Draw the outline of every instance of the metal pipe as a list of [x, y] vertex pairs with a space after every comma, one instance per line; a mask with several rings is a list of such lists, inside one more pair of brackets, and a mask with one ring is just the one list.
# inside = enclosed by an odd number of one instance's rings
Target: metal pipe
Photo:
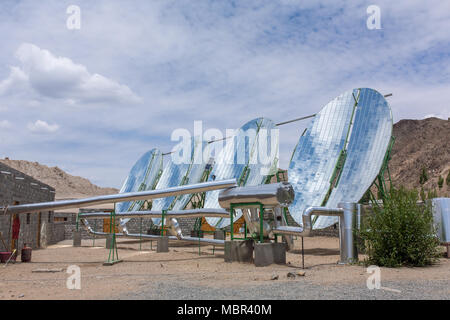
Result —
[[[204, 216], [210, 217], [229, 218], [229, 212], [224, 209], [217, 209], [199, 208], [201, 209], [178, 210], [168, 211], [163, 215], [167, 218], [183, 218], [206, 217]], [[149, 218], [161, 218], [163, 214], [162, 210], [156, 211], [158, 210], [153, 211], [139, 211], [119, 212], [115, 213], [116, 217], [123, 218], [140, 218], [144, 217]], [[105, 218], [109, 217], [110, 213], [104, 212], [91, 212], [87, 213], [81, 213], [79, 216], [82, 218]]]
[[303, 223], [303, 227], [281, 226], [276, 227], [273, 231], [275, 234], [286, 235], [295, 235], [303, 237], [307, 237], [311, 236], [312, 227], [312, 223], [311, 219], [312, 215], [333, 216], [339, 217], [339, 221], [340, 255], [340, 259], [339, 263], [343, 264], [350, 263], [358, 260], [358, 254], [353, 232], [356, 227], [356, 204], [345, 202], [338, 204], [339, 208], [314, 207], [310, 207], [305, 210], [302, 216]]
[[7, 214], [32, 213], [42, 211], [51, 211], [59, 209], [78, 208], [85, 206], [128, 201], [133, 200], [147, 200], [185, 194], [196, 193], [232, 187], [236, 185], [236, 179], [228, 179], [230, 180], [217, 181], [213, 181], [195, 184], [179, 186], [160, 190], [155, 190], [108, 195], [79, 199], [37, 203], [0, 207], [0, 210]]
[[293, 202], [295, 195], [294, 190], [291, 184], [287, 182], [281, 182], [279, 183], [267, 184], [254, 186], [238, 187], [231, 188], [221, 191], [218, 198], [220, 206], [228, 210], [233, 202], [233, 204], [244, 203], [260, 203], [267, 207], [271, 207], [280, 206], [285, 207]]
[[305, 237], [311, 236], [312, 226], [312, 221], [311, 219], [312, 215], [335, 216], [339, 217], [343, 214], [344, 210], [340, 208], [315, 207], [314, 207], [308, 207], [304, 212], [302, 216], [303, 226], [301, 227], [284, 226], [280, 226], [274, 229], [274, 233], [282, 235], [295, 235]]
[[[180, 228], [180, 237], [174, 236], [168, 236], [169, 240], [176, 240], [197, 243], [209, 244], [217, 246], [225, 246], [225, 240], [213, 239], [209, 239], [193, 237], [187, 237], [183, 236]], [[123, 233], [115, 233], [115, 237], [122, 237], [135, 239], [139, 239], [143, 238], [156, 240], [164, 236], [158, 235], [136, 234], [130, 234], [125, 228]], [[110, 235], [109, 233], [94, 231], [91, 227], [86, 219], [82, 218], [79, 220], [81, 220], [88, 233], [93, 235], [102, 237], [106, 237]]]
[[341, 264], [345, 264], [354, 262], [358, 260], [358, 255], [357, 251], [356, 242], [354, 238], [354, 230], [356, 227], [356, 203], [344, 202], [346, 203], [339, 203], [338, 206], [344, 210], [343, 215], [339, 217], [340, 243], [340, 255], [341, 259], [339, 263]]
[[276, 124], [276, 126], [279, 126], [290, 123], [302, 120], [314, 117], [317, 115], [315, 114], [311, 115], [298, 118], [295, 119], [282, 122]]

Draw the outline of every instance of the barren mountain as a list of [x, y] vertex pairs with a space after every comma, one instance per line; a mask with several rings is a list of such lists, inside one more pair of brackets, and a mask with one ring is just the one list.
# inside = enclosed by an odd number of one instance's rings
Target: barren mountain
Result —
[[104, 188], [94, 185], [87, 179], [69, 174], [57, 167], [50, 167], [40, 164], [37, 162], [33, 162], [22, 160], [18, 160], [0, 159], [1, 162], [34, 178], [55, 188], [56, 192], [56, 199], [75, 198], [118, 193], [118, 190], [113, 188]]
[[[420, 190], [421, 186], [419, 180], [423, 168], [425, 168], [429, 179], [422, 185], [425, 191], [432, 190], [436, 190], [439, 196], [450, 197], [450, 187], [446, 184], [445, 180], [450, 170], [450, 121], [436, 118], [428, 118], [421, 120], [402, 120], [394, 125], [393, 135], [395, 136], [395, 143], [393, 148], [389, 165], [391, 175], [394, 185], [398, 186], [403, 185], [409, 188], [414, 188]], [[439, 189], [438, 184], [439, 175], [444, 179], [443, 187]]]

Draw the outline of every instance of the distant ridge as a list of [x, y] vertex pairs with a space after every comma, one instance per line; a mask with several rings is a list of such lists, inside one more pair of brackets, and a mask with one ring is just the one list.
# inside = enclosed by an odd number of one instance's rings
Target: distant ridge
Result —
[[93, 184], [87, 179], [78, 176], [74, 176], [69, 174], [57, 167], [49, 167], [45, 165], [34, 162], [23, 160], [0, 159], [0, 162], [24, 173], [38, 180], [55, 188], [55, 195], [56, 199], [64, 199], [85, 197], [110, 194], [118, 193], [118, 190], [114, 188], [103, 188]]
[[[393, 134], [396, 139], [392, 152], [391, 159], [389, 166], [393, 183], [397, 186], [403, 185], [409, 188], [420, 190], [421, 186], [419, 180], [422, 168], [425, 168], [428, 174], [428, 181], [423, 184], [424, 191], [436, 190], [439, 196], [450, 197], [450, 187], [446, 185], [445, 180], [450, 170], [450, 121], [432, 117], [421, 120], [401, 120], [394, 125]], [[440, 190], [438, 187], [438, 180], [440, 175], [444, 180], [444, 185]]]

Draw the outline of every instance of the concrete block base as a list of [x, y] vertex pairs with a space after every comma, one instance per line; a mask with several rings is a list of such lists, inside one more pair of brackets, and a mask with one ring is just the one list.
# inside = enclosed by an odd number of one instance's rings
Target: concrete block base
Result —
[[254, 262], [255, 266], [260, 267], [267, 266], [273, 264], [286, 264], [286, 245], [283, 243], [255, 243], [254, 251], [255, 255]]
[[234, 262], [253, 263], [253, 240], [245, 240], [243, 241], [225, 241], [225, 245], [224, 252], [225, 253], [224, 258], [225, 262]]
[[216, 230], [214, 233], [214, 239], [223, 240], [225, 240], [225, 232], [221, 230]]
[[162, 236], [164, 237], [158, 238], [157, 243], [157, 248], [156, 252], [158, 253], [163, 252], [169, 252], [169, 238], [166, 236]]
[[285, 243], [272, 243], [273, 249], [274, 263], [277, 264], [282, 264], [282, 265], [286, 264], [286, 258], [287, 244]]
[[80, 247], [81, 245], [81, 230], [77, 230], [79, 231], [74, 230], [73, 233], [73, 247]]

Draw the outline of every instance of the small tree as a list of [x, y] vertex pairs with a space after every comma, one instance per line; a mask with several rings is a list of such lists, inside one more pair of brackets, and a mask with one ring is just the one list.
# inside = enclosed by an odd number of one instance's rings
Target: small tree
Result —
[[422, 186], [427, 180], [428, 182], [428, 176], [427, 172], [425, 168], [422, 168], [422, 170], [419, 180], [419, 182]]
[[426, 194], [423, 188], [423, 186], [422, 188], [421, 186], [420, 197], [422, 201], [426, 201]]
[[444, 181], [443, 177], [441, 176], [439, 176], [438, 183], [439, 190], [440, 189], [442, 189]]
[[418, 195], [417, 191], [412, 191], [402, 188], [398, 190], [391, 189], [389, 196], [386, 200], [383, 207], [374, 206], [374, 214], [367, 216], [359, 233], [362, 240], [364, 241], [368, 257], [365, 261], [366, 264], [374, 264], [380, 266], [395, 267], [404, 265], [413, 266], [423, 266], [433, 264], [439, 257], [439, 241], [435, 235], [431, 205], [430, 203], [418, 204]]
[[447, 186], [450, 186], [450, 170], [446, 178], [446, 182]]

